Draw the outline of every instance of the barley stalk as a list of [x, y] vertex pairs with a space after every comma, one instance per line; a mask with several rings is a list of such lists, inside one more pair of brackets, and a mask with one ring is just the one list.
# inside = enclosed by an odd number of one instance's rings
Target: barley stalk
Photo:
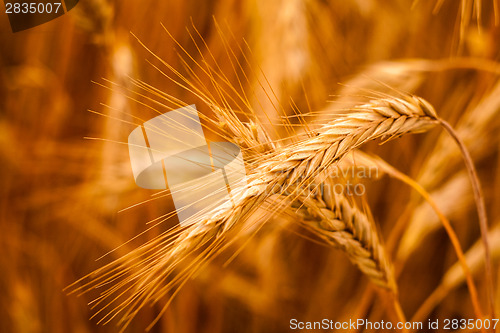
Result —
[[[124, 310], [122, 322], [126, 325], [146, 303], [158, 301], [173, 288], [178, 289], [202, 265], [213, 255], [234, 241], [227, 233], [234, 228], [241, 233], [253, 232], [263, 223], [245, 223], [252, 214], [266, 202], [278, 189], [292, 191], [275, 210], [287, 208], [288, 203], [301, 196], [294, 188], [300, 178], [299, 187], [314, 181], [320, 173], [341, 160], [348, 153], [365, 142], [378, 138], [394, 138], [406, 133], [423, 131], [435, 125], [435, 112], [427, 102], [415, 96], [404, 96], [404, 98], [383, 98], [347, 111], [322, 128], [310, 138], [278, 149], [269, 155], [268, 160], [256, 167], [248, 179], [248, 185], [233, 192], [231, 201], [211, 212], [211, 218], [197, 222], [182, 230], [178, 230], [179, 236], [172, 242], [173, 235], [163, 236], [105, 268], [90, 285], [100, 285], [128, 274], [124, 281], [105, 291], [95, 305], [113, 297], [123, 289], [132, 291], [132, 295], [117, 307], [104, 316], [103, 320], [109, 320]], [[377, 283], [389, 289], [395, 290], [394, 280], [375, 230], [368, 218], [342, 197], [302, 199], [307, 208], [320, 218], [311, 225], [331, 242], [345, 251], [356, 265]], [[185, 263], [189, 257], [189, 263], [167, 283], [165, 283], [181, 262]]]
[[323, 127], [316, 136], [291, 145], [280, 150], [259, 166], [249, 178], [248, 187], [236, 193], [233, 199], [236, 203], [232, 210], [222, 206], [216, 214], [215, 220], [207, 221], [207, 224], [224, 225], [223, 230], [229, 228], [240, 218], [244, 217], [267, 198], [277, 188], [288, 191], [290, 186], [294, 184], [300, 179], [306, 183], [311, 181], [322, 172], [342, 159], [348, 152], [366, 142], [378, 138], [393, 138], [411, 132], [421, 132], [435, 125], [435, 110], [424, 100], [414, 96], [405, 96], [405, 99], [393, 98], [387, 98], [375, 100], [371, 103], [356, 107]]

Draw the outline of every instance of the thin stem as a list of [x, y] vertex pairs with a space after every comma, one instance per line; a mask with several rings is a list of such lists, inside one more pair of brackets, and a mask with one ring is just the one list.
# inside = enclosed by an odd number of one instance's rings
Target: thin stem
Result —
[[440, 287], [438, 287], [422, 304], [415, 313], [411, 319], [411, 322], [423, 322], [427, 318], [429, 314], [439, 303], [446, 295], [446, 290]]
[[[483, 318], [481, 307], [479, 301], [477, 290], [473, 280], [471, 272], [466, 261], [466, 259], [457, 236], [452, 227], [450, 222], [440, 210], [427, 191], [418, 183], [408, 176], [394, 168], [384, 163], [384, 168], [388, 173], [404, 182], [416, 190], [429, 204], [433, 209], [442, 223], [449, 237], [462, 268], [465, 276], [476, 318], [481, 319]], [[485, 328], [480, 328], [483, 333]]]
[[[399, 301], [398, 295], [397, 295], [393, 293], [392, 295], [393, 301], [394, 311], [395, 311], [399, 321], [403, 323], [405, 323], [407, 322], [406, 317], [402, 309], [401, 305]], [[408, 330], [404, 325], [401, 331], [404, 333], [408, 333]]]
[[444, 120], [438, 118], [439, 122], [450, 135], [458, 145], [461, 151], [471, 182], [478, 215], [482, 241], [484, 246], [485, 260], [486, 284], [486, 290], [488, 297], [488, 307], [491, 318], [495, 318], [494, 301], [493, 273], [489, 242], [488, 241], [488, 224], [484, 198], [477, 173], [471, 156], [466, 147], [450, 124]]

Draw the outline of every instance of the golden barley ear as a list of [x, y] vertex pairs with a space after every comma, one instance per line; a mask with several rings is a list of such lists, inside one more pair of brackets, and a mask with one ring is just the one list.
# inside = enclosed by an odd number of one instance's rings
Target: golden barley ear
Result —
[[[345, 197], [326, 192], [320, 196], [304, 195], [304, 189], [317, 180], [320, 174], [337, 165], [345, 156], [364, 143], [379, 138], [391, 139], [407, 133], [420, 132], [433, 127], [436, 123], [434, 110], [425, 100], [411, 95], [405, 95], [401, 98], [387, 97], [375, 99], [369, 103], [346, 110], [320, 129], [293, 143], [280, 147], [266, 146], [267, 150], [262, 158], [254, 161], [246, 185], [232, 192], [232, 200], [220, 205], [189, 226], [177, 229], [156, 239], [103, 269], [84, 289], [99, 285], [105, 286], [107, 281], [123, 278], [118, 286], [108, 287], [97, 302], [114, 299], [125, 290], [125, 300], [105, 315], [103, 320], [108, 320], [121, 312], [125, 325], [131, 321], [142, 307], [149, 303], [156, 303], [172, 291], [174, 296], [179, 288], [206, 263], [241, 236], [249, 237], [270, 219], [269, 218], [249, 219], [259, 208], [268, 205], [271, 197], [278, 198], [269, 209], [271, 215], [287, 209], [293, 204], [305, 207], [307, 211], [300, 215], [308, 222], [301, 222], [311, 228], [330, 244], [343, 250], [360, 269], [377, 284], [395, 292], [396, 288], [390, 264], [384, 253], [383, 246], [378, 237], [376, 228], [370, 218]], [[332, 178], [328, 178], [321, 181], [332, 183]]]
[[384, 246], [379, 238], [376, 226], [370, 215], [363, 212], [350, 200], [346, 196], [335, 193], [333, 181], [330, 177], [321, 189], [314, 194], [308, 193], [300, 196], [295, 205], [299, 207], [295, 212], [302, 218], [301, 224], [324, 240], [330, 246], [342, 250], [357, 267], [376, 284], [397, 294], [397, 287], [392, 266], [385, 252]]

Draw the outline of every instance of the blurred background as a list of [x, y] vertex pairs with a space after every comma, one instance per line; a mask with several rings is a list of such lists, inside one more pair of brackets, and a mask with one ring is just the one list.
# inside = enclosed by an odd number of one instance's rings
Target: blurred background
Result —
[[[277, 138], [282, 135], [272, 102], [256, 89], [264, 77], [289, 116], [295, 107], [301, 112], [315, 111], [319, 122], [326, 122], [333, 111], [363, 100], [369, 90], [387, 92], [394, 88], [416, 93], [430, 101], [441, 116], [454, 124], [471, 151], [483, 183], [491, 225], [495, 227], [500, 216], [499, 126], [500, 122], [499, 47], [498, 2], [484, 0], [444, 1], [438, 9], [434, 0], [301, 0], [131, 1], [82, 0], [73, 10], [51, 22], [13, 34], [3, 9], [0, 20], [0, 332], [118, 332], [117, 324], [98, 325], [88, 304], [98, 294], [68, 295], [62, 289], [178, 223], [175, 216], [149, 231], [147, 222], [173, 210], [171, 199], [163, 198], [120, 212], [127, 207], [151, 198], [154, 192], [136, 187], [129, 162], [127, 136], [136, 126], [129, 123], [135, 115], [147, 120], [155, 115], [150, 109], [125, 97], [128, 89], [135, 90], [130, 78], [142, 80], [189, 104], [197, 103], [197, 98], [177, 85], [149, 63], [160, 64], [134, 36], [176, 70], [187, 71], [178, 54], [184, 48], [197, 62], [211, 54], [232, 83], [238, 85], [237, 76], [227, 59], [224, 38], [239, 59], [249, 58], [243, 70], [257, 73], [242, 88], [248, 92], [256, 91], [251, 102], [270, 110], [269, 128], [277, 126]], [[363, 318], [378, 320], [390, 318], [383, 299], [367, 279], [339, 252], [302, 237], [291, 227], [259, 233], [232, 263], [223, 267], [224, 255], [214, 261], [184, 286], [153, 332], [289, 332], [289, 319], [309, 320]], [[473, 318], [473, 312], [460, 269], [450, 272], [457, 260], [448, 238], [431, 210], [408, 187], [387, 177], [369, 182], [367, 198], [382, 236], [395, 263], [403, 311], [410, 318], [429, 295], [439, 288], [439, 296], [428, 318]], [[365, 146], [420, 182], [429, 191], [453, 223], [465, 251], [473, 246], [480, 236], [470, 188], [459, 153], [437, 128], [426, 135], [409, 136], [380, 146], [376, 143]], [[145, 308], [125, 331], [142, 332], [160, 311], [161, 305]], [[482, 304], [487, 304], [482, 284], [484, 276], [480, 255], [473, 268]], [[193, 24], [208, 46], [199, 52], [186, 28], [196, 36]], [[497, 272], [500, 236], [491, 240]], [[203, 105], [198, 105], [199, 111], [210, 114]]]

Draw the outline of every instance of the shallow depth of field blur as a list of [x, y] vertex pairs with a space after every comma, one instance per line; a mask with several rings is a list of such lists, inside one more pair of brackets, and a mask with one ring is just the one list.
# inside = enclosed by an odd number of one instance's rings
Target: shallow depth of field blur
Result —
[[[178, 223], [175, 217], [127, 242], [150, 227], [147, 222], [173, 210], [171, 199], [163, 198], [122, 212], [118, 211], [150, 198], [154, 192], [135, 185], [125, 143], [134, 126], [127, 124], [133, 114], [147, 120], [156, 114], [125, 97], [127, 87], [135, 90], [130, 78], [138, 78], [189, 104], [199, 103], [193, 96], [171, 82], [148, 62], [158, 63], [130, 32], [179, 72], [185, 69], [177, 54], [182, 52], [164, 28], [199, 62], [201, 58], [186, 28], [196, 27], [229, 80], [238, 85], [232, 66], [225, 58], [224, 38], [241, 60], [246, 55], [252, 64], [243, 69], [269, 81], [286, 114], [314, 111], [317, 117], [305, 119], [325, 123], [334, 111], [363, 101], [368, 91], [390, 92], [392, 88], [413, 93], [430, 101], [441, 117], [452, 123], [470, 151], [483, 186], [489, 220], [497, 316], [500, 311], [500, 231], [500, 76], [500, 18], [495, 16], [498, 0], [446, 0], [436, 9], [437, 0], [307, 0], [129, 1], [82, 0], [73, 11], [49, 23], [13, 34], [4, 12], [0, 16], [0, 332], [117, 332], [119, 328], [114, 321], [104, 326], [89, 318], [95, 313], [87, 304], [99, 294], [68, 295], [62, 289]], [[290, 318], [302, 321], [368, 319], [375, 321], [395, 319], [386, 296], [340, 252], [320, 244], [300, 229], [272, 227], [257, 234], [229, 264], [224, 265], [231, 253], [218, 257], [182, 287], [152, 332], [289, 332]], [[433, 292], [436, 302], [424, 319], [475, 318], [470, 296], [449, 238], [432, 210], [409, 186], [385, 176], [366, 181], [366, 199], [396, 271], [400, 302], [408, 321]], [[373, 152], [419, 182], [429, 192], [452, 223], [464, 251], [472, 250], [469, 260], [483, 309], [487, 308], [483, 257], [481, 253], [479, 225], [470, 185], [459, 151], [441, 129], [437, 128], [425, 134], [409, 135], [382, 145], [375, 141], [362, 147], [363, 151]], [[160, 304], [142, 310], [125, 332], [142, 332], [162, 309]], [[250, 94], [254, 106], [261, 102], [280, 135], [279, 116], [263, 93]], [[259, 81], [251, 80], [242, 87], [247, 92], [258, 91]], [[92, 82], [105, 83], [105, 78], [121, 86], [111, 90]], [[209, 113], [199, 104], [200, 112]]]

